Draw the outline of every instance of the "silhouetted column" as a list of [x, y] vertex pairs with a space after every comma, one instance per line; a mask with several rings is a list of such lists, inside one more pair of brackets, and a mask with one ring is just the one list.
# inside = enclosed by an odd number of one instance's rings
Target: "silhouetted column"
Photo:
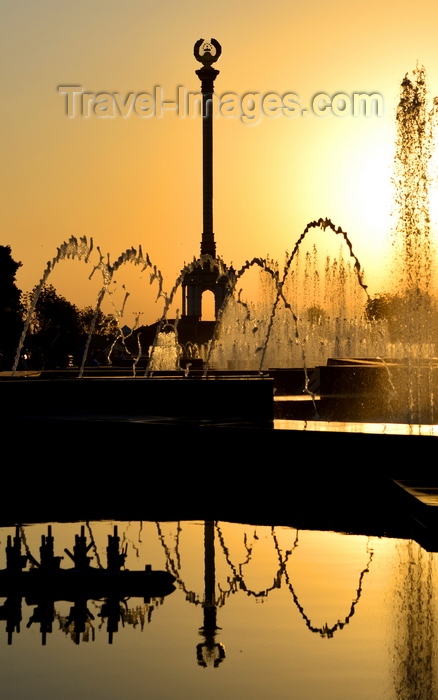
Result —
[[[221, 53], [221, 45], [213, 38], [209, 44], [202, 39], [195, 44], [194, 55], [204, 66], [195, 72], [201, 81], [201, 90], [203, 98], [202, 106], [203, 130], [203, 229], [201, 247], [201, 255], [208, 254], [215, 258], [216, 252], [213, 229], [213, 109], [212, 98], [214, 91], [214, 80], [220, 72], [212, 67], [212, 63], [217, 61]], [[216, 51], [214, 55], [210, 52], [214, 46]], [[199, 53], [202, 47], [203, 53]]]

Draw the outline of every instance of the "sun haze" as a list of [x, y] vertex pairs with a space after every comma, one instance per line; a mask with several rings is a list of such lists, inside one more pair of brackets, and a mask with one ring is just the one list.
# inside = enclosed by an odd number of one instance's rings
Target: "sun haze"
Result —
[[[365, 268], [371, 293], [380, 291], [385, 285], [388, 235], [393, 224], [391, 183], [395, 136], [395, 113], [401, 79], [421, 61], [428, 71], [431, 96], [438, 91], [437, 48], [433, 28], [437, 26], [438, 8], [435, 3], [419, 0], [414, 14], [410, 3], [356, 2], [310, 0], [305, 3], [274, 0], [267, 6], [259, 2], [217, 3], [194, 1], [169, 7], [150, 1], [106, 2], [103, 6], [47, 0], [36, 4], [26, 1], [3, 7], [2, 44], [5, 53], [1, 119], [4, 144], [2, 174], [2, 245], [11, 245], [14, 258], [22, 262], [17, 283], [25, 291], [36, 285], [48, 260], [56, 254], [57, 247], [71, 236], [86, 236], [113, 260], [125, 249], [141, 245], [164, 275], [166, 289], [170, 289], [183, 264], [199, 254], [202, 225], [202, 160], [201, 119], [189, 114], [189, 93], [200, 92], [192, 46], [198, 38], [215, 36], [223, 47], [215, 89], [220, 108], [214, 122], [214, 228], [218, 254], [236, 267], [257, 254], [282, 260], [309, 221], [326, 216], [349, 233], [356, 253]], [[154, 303], [158, 288], [149, 286], [150, 273], [130, 265], [117, 279], [121, 298], [129, 290], [128, 314], [141, 313], [143, 322], [156, 320], [162, 309]], [[88, 283], [92, 268], [76, 262], [63, 263], [51, 281], [60, 293], [79, 306], [93, 305], [100, 283], [96, 276]], [[354, 114], [354, 95], [377, 95], [366, 117], [364, 105]], [[158, 99], [177, 105], [157, 110]]]

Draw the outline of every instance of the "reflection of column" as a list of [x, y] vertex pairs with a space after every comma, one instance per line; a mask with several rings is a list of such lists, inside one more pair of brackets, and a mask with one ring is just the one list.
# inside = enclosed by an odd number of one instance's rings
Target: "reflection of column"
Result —
[[210, 631], [214, 635], [217, 629], [216, 624], [215, 589], [215, 560], [214, 537], [214, 521], [205, 521], [204, 532], [204, 556], [205, 578], [204, 615], [204, 629]]
[[215, 574], [214, 521], [205, 521], [204, 530], [204, 578], [205, 584], [203, 610], [203, 627], [199, 630], [205, 641], [197, 645], [197, 659], [199, 665], [205, 667], [210, 664], [216, 667], [220, 664], [225, 657], [225, 650], [222, 644], [215, 642], [216, 631], [221, 628], [217, 627], [217, 614], [215, 596]]

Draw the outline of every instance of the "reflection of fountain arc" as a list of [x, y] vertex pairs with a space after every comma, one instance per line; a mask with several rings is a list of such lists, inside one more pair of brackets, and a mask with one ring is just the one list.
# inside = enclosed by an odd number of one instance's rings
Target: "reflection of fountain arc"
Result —
[[[369, 567], [375, 553], [367, 547], [367, 552], [369, 553], [369, 559], [365, 567], [360, 573], [358, 583], [357, 594], [351, 604], [350, 609], [343, 621], [338, 620], [333, 626], [329, 627], [327, 623], [321, 627], [315, 627], [301, 605], [289, 577], [286, 567], [287, 555], [285, 559], [285, 579], [295, 604], [310, 631], [319, 634], [323, 637], [332, 638], [337, 630], [341, 630], [348, 623], [355, 613], [357, 605], [361, 597], [362, 593], [363, 581], [365, 574], [369, 572]], [[282, 558], [278, 549], [280, 559]]]
[[[219, 594], [218, 598], [210, 602], [218, 607], [222, 607], [225, 603], [228, 597], [242, 590], [248, 595], [256, 598], [267, 597], [271, 591], [280, 588], [281, 584], [281, 578], [284, 570], [285, 564], [280, 562], [280, 566], [274, 577], [274, 581], [273, 585], [259, 591], [254, 591], [247, 586], [244, 580], [242, 569], [251, 559], [252, 551], [252, 547], [247, 546], [246, 533], [244, 544], [247, 551], [247, 556], [244, 562], [242, 562], [236, 567], [231, 560], [229, 552], [222, 532], [219, 524], [216, 520], [215, 526], [220, 544], [225, 556], [226, 561], [232, 572], [233, 576], [228, 578], [230, 585], [228, 590], [224, 590], [219, 586]], [[193, 591], [188, 590], [181, 576], [181, 561], [178, 547], [180, 527], [178, 522], [178, 528], [177, 543], [175, 547], [175, 557], [173, 557], [169, 547], [167, 546], [159, 523], [156, 521], [158, 536], [166, 555], [166, 570], [174, 576], [178, 584], [185, 594], [187, 601], [195, 605], [203, 605], [201, 597]]]
[[[140, 558], [140, 550], [133, 538], [128, 538], [127, 534], [128, 530], [132, 523], [132, 521], [128, 521], [128, 524], [126, 528], [123, 532], [122, 540], [121, 542], [122, 548], [129, 543], [135, 552], [137, 558]], [[138, 534], [138, 543], [142, 545], [141, 535], [143, 527], [143, 521], [140, 521], [140, 526]]]
[[29, 547], [26, 536], [25, 529], [22, 525], [18, 527], [17, 535], [19, 534], [25, 550], [25, 552], [31, 567], [36, 566], [38, 562], [32, 554]]
[[[237, 567], [231, 561], [229, 551], [225, 543], [224, 537], [218, 522], [216, 525], [218, 536], [225, 558], [233, 573], [233, 578], [229, 580], [230, 586], [227, 592], [221, 588], [220, 605], [224, 605], [226, 598], [238, 592], [238, 590], [242, 590], [248, 595], [256, 598], [267, 597], [270, 592], [281, 587], [281, 579], [285, 569], [285, 565], [280, 560], [280, 566], [274, 577], [274, 581], [272, 586], [266, 588], [256, 592], [247, 587], [242, 574], [242, 567], [250, 562], [252, 551], [252, 547], [248, 548], [246, 544], [246, 533], [245, 535], [244, 544], [248, 554], [246, 560]], [[272, 535], [274, 528], [271, 528]]]
[[94, 553], [94, 555], [96, 559], [97, 565], [99, 569], [103, 569], [104, 568], [101, 562], [100, 557], [95, 540], [94, 535], [92, 531], [91, 526], [89, 521], [86, 521], [86, 525], [89, 535], [92, 546], [92, 549]]
[[[323, 637], [331, 638], [337, 630], [343, 629], [354, 615], [362, 593], [364, 576], [368, 572], [374, 553], [367, 545], [367, 550], [369, 557], [366, 565], [359, 575], [358, 585], [355, 598], [352, 600], [349, 611], [343, 620], [339, 620], [333, 625], [329, 627], [327, 623], [321, 627], [316, 627], [306, 613], [295, 591], [287, 570], [287, 565], [291, 556], [298, 545], [299, 530], [297, 530], [295, 540], [291, 549], [286, 551], [284, 555], [281, 551], [274, 527], [271, 528], [271, 534], [278, 557], [279, 567], [275, 574], [272, 585], [264, 589], [254, 591], [247, 585], [244, 578], [243, 567], [251, 561], [253, 551], [252, 546], [248, 546], [246, 533], [244, 539], [244, 544], [247, 554], [246, 559], [236, 566], [232, 561], [222, 530], [217, 521], [215, 527], [225, 559], [232, 572], [232, 576], [228, 578], [229, 588], [225, 589], [219, 586], [219, 595], [216, 601], [210, 601], [214, 606], [221, 607], [225, 605], [227, 599], [240, 591], [251, 597], [258, 598], [267, 598], [273, 590], [280, 589], [283, 576], [296, 606], [310, 631], [319, 634]], [[159, 523], [156, 523], [159, 537], [166, 554], [166, 568], [175, 578], [186, 596], [187, 601], [196, 605], [203, 605], [202, 601], [196, 593], [187, 589], [180, 575], [181, 563], [177, 546], [175, 550], [178, 562], [174, 560], [168, 547], [165, 542]]]
[[166, 555], [166, 570], [175, 578], [178, 585], [182, 589], [186, 596], [187, 601], [195, 605], [202, 605], [202, 602], [197, 594], [193, 591], [189, 591], [186, 587], [180, 575], [181, 563], [179, 555], [177, 555], [178, 563], [175, 563], [170, 550], [165, 541], [159, 521], [156, 525], [159, 539]]

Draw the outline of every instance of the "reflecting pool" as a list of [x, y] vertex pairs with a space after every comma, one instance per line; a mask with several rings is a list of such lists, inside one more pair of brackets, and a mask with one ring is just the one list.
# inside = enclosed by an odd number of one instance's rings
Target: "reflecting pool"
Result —
[[[76, 600], [59, 600], [56, 586], [46, 585], [26, 592], [22, 599], [7, 589], [0, 570], [0, 687], [2, 696], [11, 700], [74, 698], [120, 700], [187, 698], [198, 699], [352, 700], [386, 698], [413, 700], [435, 696], [436, 554], [427, 553], [415, 542], [333, 533], [214, 522], [89, 522], [52, 524], [55, 556], [62, 556], [61, 569], [74, 566], [65, 549], [74, 554], [75, 537], [83, 531], [92, 569], [106, 568], [108, 537], [117, 533], [127, 570], [168, 571], [176, 580], [170, 590], [160, 591], [126, 589], [108, 593], [96, 587], [99, 597], [91, 600], [78, 575], [72, 586], [59, 590], [59, 598], [71, 589]], [[47, 523], [19, 528], [22, 550], [37, 569], [42, 541], [48, 541]], [[6, 568], [5, 547], [17, 535], [14, 528], [0, 529], [0, 569]]]

